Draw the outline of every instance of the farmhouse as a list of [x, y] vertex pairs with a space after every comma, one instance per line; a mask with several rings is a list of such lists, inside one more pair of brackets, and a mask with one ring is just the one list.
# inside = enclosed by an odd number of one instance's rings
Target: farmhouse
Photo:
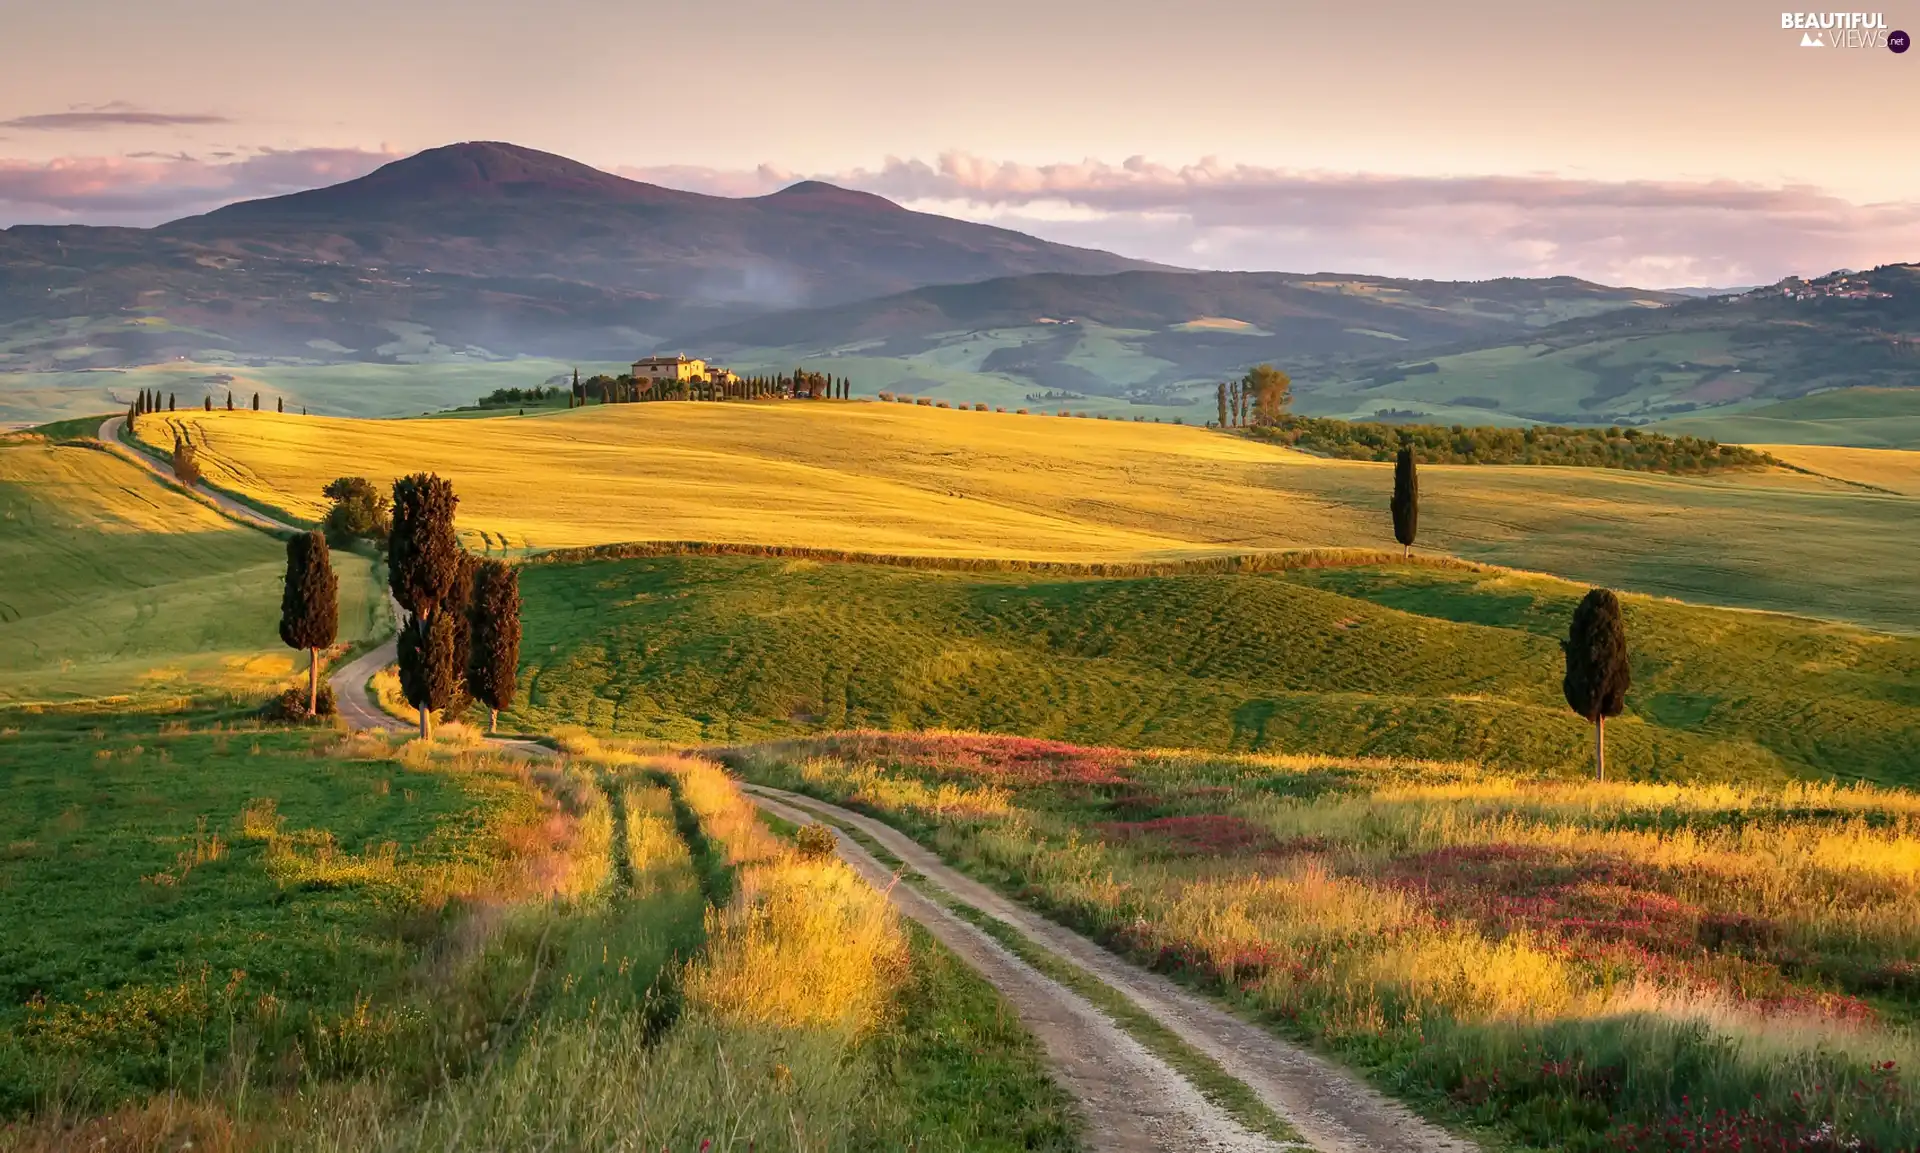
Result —
[[672, 356], [654, 356], [641, 358], [632, 363], [632, 377], [637, 381], [650, 381], [682, 382], [699, 380], [717, 383], [732, 383], [737, 379], [734, 373], [699, 358], [690, 358], [683, 354]]

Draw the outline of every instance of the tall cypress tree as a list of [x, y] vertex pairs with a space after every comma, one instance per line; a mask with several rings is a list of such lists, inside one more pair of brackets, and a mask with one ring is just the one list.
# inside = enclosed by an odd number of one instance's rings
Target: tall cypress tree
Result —
[[510, 707], [514, 695], [521, 630], [517, 570], [503, 562], [489, 559], [480, 561], [473, 574], [473, 592], [469, 607], [471, 637], [466, 676], [470, 691], [490, 712], [490, 732], [497, 730], [498, 711]]
[[253, 394], [252, 403], [252, 410], [256, 412], [260, 410], [260, 395], [257, 391]]
[[1217, 386], [1218, 425], [1223, 429], [1227, 427], [1229, 422], [1228, 409], [1228, 386], [1226, 382], [1220, 382]]
[[226, 400], [226, 408], [229, 412], [234, 410], [234, 399], [232, 391], [230, 389]]
[[392, 527], [389, 542], [389, 578], [393, 597], [410, 616], [411, 633], [403, 629], [400, 656], [402, 684], [410, 702], [420, 711], [421, 737], [431, 738], [431, 711], [450, 705], [458, 672], [453, 666], [454, 626], [446, 617], [462, 608], [449, 603], [463, 563], [453, 523], [458, 500], [449, 481], [424, 472], [397, 479], [393, 487]]
[[170, 391], [168, 398], [168, 404], [167, 409], [170, 413], [176, 411], [176, 395]]
[[211, 394], [207, 394], [203, 399], [203, 407], [204, 411], [209, 412], [213, 410]]
[[284, 397], [277, 398], [277, 413], [284, 414], [285, 410], [284, 405]]
[[460, 562], [454, 582], [441, 611], [450, 618], [452, 636], [451, 658], [454, 680], [453, 692], [443, 715], [450, 718], [457, 718], [465, 714], [474, 701], [465, 677], [471, 650], [471, 632], [469, 610], [473, 593], [474, 572], [479, 558], [462, 550], [459, 554]]
[[284, 583], [280, 637], [291, 648], [308, 650], [310, 658], [310, 693], [309, 716], [317, 712], [318, 650], [334, 643], [338, 625], [337, 579], [331, 568], [329, 551], [323, 533], [311, 531], [289, 538], [287, 545], [287, 569]]
[[1595, 726], [1596, 778], [1605, 781], [1604, 719], [1621, 714], [1632, 681], [1623, 614], [1618, 597], [1611, 590], [1598, 588], [1591, 590], [1574, 611], [1568, 638], [1561, 642], [1565, 659], [1563, 693], [1572, 710]]
[[1395, 538], [1403, 547], [1403, 557], [1408, 556], [1417, 536], [1418, 502], [1418, 478], [1412, 445], [1402, 445], [1396, 458], [1393, 493], [1390, 504]]

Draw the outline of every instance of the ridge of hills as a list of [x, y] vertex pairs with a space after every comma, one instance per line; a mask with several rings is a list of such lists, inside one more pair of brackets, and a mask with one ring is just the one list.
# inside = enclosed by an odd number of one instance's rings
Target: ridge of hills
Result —
[[233, 205], [149, 229], [22, 225], [0, 232], [0, 371], [40, 371], [143, 363], [207, 353], [375, 361], [420, 354], [405, 338], [425, 329], [435, 354], [627, 356], [673, 333], [773, 309], [880, 295], [920, 286], [1043, 271], [1098, 273], [1156, 266], [1100, 251], [1057, 244], [1001, 228], [911, 211], [877, 196], [809, 180], [764, 197], [728, 198], [669, 189], [609, 174], [563, 157], [503, 143], [476, 142], [431, 149], [342, 184]]

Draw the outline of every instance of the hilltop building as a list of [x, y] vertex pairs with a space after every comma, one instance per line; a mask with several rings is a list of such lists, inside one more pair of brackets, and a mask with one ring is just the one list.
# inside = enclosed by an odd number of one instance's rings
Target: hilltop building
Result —
[[632, 363], [632, 377], [637, 381], [660, 382], [679, 382], [702, 381], [725, 384], [733, 383], [738, 379], [732, 371], [709, 363], [703, 359], [679, 354], [674, 356], [653, 356], [641, 358]]

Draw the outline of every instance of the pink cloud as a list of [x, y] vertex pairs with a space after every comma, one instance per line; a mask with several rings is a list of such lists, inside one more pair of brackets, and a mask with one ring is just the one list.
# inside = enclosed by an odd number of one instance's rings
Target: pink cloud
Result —
[[260, 149], [237, 158], [209, 162], [186, 154], [143, 153], [121, 157], [71, 157], [42, 162], [0, 160], [0, 223], [72, 223], [152, 225], [240, 200], [277, 195], [356, 178], [396, 158], [400, 154], [348, 148], [293, 150]]
[[[1920, 203], [1857, 204], [1808, 186], [1765, 186], [1725, 181], [1595, 181], [1549, 175], [1422, 177], [1289, 170], [1207, 161], [1175, 167], [1136, 157], [1117, 164], [1095, 161], [1030, 166], [951, 152], [932, 162], [891, 158], [877, 168], [807, 175], [892, 197], [904, 204], [1178, 265], [1234, 269], [1331, 270], [1442, 278], [1565, 275], [1649, 286], [1766, 283], [1785, 275], [1911, 259], [1920, 251]], [[764, 166], [751, 172], [680, 168], [629, 171], [635, 178], [733, 195], [764, 193], [801, 177]]]
[[[1765, 283], [1786, 275], [1915, 259], [1920, 253], [1920, 203], [1859, 204], [1807, 185], [1768, 186], [1724, 181], [1596, 181], [1552, 175], [1428, 177], [1290, 170], [1206, 160], [1176, 167], [1144, 159], [1027, 165], [950, 152], [931, 161], [891, 158], [877, 167], [801, 174], [770, 165], [738, 169], [681, 166], [617, 168], [630, 178], [724, 196], [760, 196], [801, 179], [816, 178], [884, 195], [915, 208], [982, 221], [1062, 241], [1189, 267], [1371, 273], [1451, 279], [1559, 275], [1650, 287]], [[0, 222], [152, 224], [243, 199], [280, 194], [357, 177], [399, 155], [358, 149], [261, 150], [199, 156], [154, 154], [33, 162], [0, 160]]]

